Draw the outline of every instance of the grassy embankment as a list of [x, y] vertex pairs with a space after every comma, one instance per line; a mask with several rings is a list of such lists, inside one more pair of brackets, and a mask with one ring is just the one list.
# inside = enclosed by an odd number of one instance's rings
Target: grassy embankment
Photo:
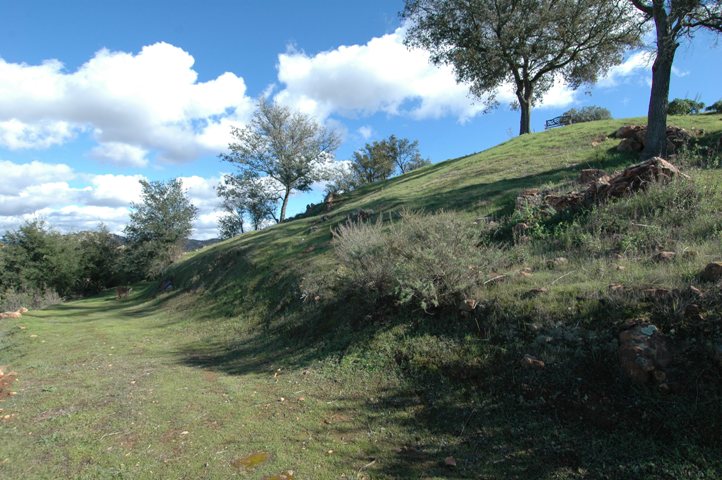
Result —
[[[719, 286], [704, 286], [704, 321], [690, 324], [682, 312], [692, 300], [680, 292], [652, 301], [635, 292], [653, 286], [683, 292], [707, 261], [721, 258], [722, 170], [686, 168], [694, 183], [674, 187], [677, 194], [622, 202], [578, 218], [538, 218], [531, 243], [515, 246], [505, 244], [504, 227], [524, 218], [509, 219], [517, 193], [527, 187], [571, 188], [579, 169], [593, 167], [617, 171], [636, 159], [612, 150], [618, 142], [605, 136], [627, 122], [618, 120], [572, 126], [514, 139], [482, 153], [438, 164], [349, 194], [334, 209], [207, 248], [180, 262], [170, 274], [177, 289], [154, 298], [152, 286], [142, 287], [128, 301], [116, 302], [110, 294], [33, 313], [0, 324], [0, 362], [18, 373], [13, 395], [0, 403], [0, 466], [1, 478], [263, 478], [293, 470], [297, 479], [354, 478], [710, 478], [720, 475], [720, 375], [713, 362], [692, 358], [687, 374], [693, 387], [669, 394], [628, 384], [619, 374], [612, 344], [621, 323], [630, 318], [649, 319], [686, 342], [719, 336]], [[508, 249], [507, 281], [475, 292], [484, 305], [478, 318], [460, 317], [453, 309], [428, 312], [406, 308], [360, 304], [339, 288], [329, 229], [359, 207], [390, 215], [402, 209], [459, 210], [471, 220], [489, 215], [501, 219], [500, 248]], [[720, 115], [672, 118], [673, 125], [706, 129], [705, 141], [714, 142], [722, 132]], [[534, 353], [548, 363], [544, 370], [526, 370], [518, 364], [523, 353]], [[649, 261], [652, 249], [674, 249], [680, 258], [666, 265]], [[311, 278], [325, 285], [317, 302], [300, 299]], [[268, 452], [271, 458], [254, 467], [243, 467], [241, 459], [255, 452]], [[678, 204], [690, 191], [697, 198], [690, 206]], [[608, 292], [611, 283], [625, 284], [624, 293]], [[542, 332], [555, 340], [541, 345], [534, 340]], [[527, 293], [537, 286], [548, 290], [536, 297]], [[561, 265], [549, 262], [561, 255], [569, 259]], [[444, 465], [447, 457], [455, 459], [456, 467]]]

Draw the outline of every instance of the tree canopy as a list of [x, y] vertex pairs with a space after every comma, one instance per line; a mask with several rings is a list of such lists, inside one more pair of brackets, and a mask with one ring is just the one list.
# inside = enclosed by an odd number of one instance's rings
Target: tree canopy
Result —
[[318, 164], [328, 162], [341, 140], [335, 132], [323, 127], [310, 116], [261, 98], [249, 124], [242, 128], [233, 127], [231, 132], [235, 141], [229, 144], [229, 152], [219, 155], [222, 159], [238, 166], [240, 170], [270, 177], [283, 185], [282, 203], [279, 221], [284, 221], [289, 197], [293, 190], [306, 191], [310, 190], [312, 183], [322, 179], [322, 174]]
[[621, 0], [407, 0], [401, 16], [409, 22], [405, 40], [407, 46], [428, 49], [432, 63], [452, 65], [459, 81], [469, 85], [471, 93], [491, 108], [497, 105], [498, 90], [508, 84], [513, 85], [517, 108], [521, 109], [520, 134], [530, 133], [530, 110], [553, 85], [556, 79], [562, 79], [573, 88], [593, 82], [610, 67], [621, 62], [623, 53], [627, 48], [638, 45], [641, 32], [635, 11]]
[[192, 230], [192, 223], [197, 214], [197, 209], [188, 198], [179, 179], [173, 179], [165, 182], [141, 180], [142, 192], [142, 202], [131, 204], [132, 211], [128, 225], [124, 229], [130, 249], [127, 260], [133, 263], [126, 268], [139, 275], [153, 277], [160, 273], [182, 253], [184, 243], [188, 238]]
[[412, 141], [406, 138], [400, 138], [392, 135], [385, 139], [366, 144], [363, 149], [355, 152], [351, 161], [351, 166], [354, 182], [359, 185], [371, 183], [387, 179], [396, 173], [401, 174], [407, 173], [417, 168], [430, 164], [430, 161], [421, 157], [417, 140]]
[[219, 227], [221, 238], [229, 238], [244, 233], [246, 219], [250, 220], [252, 227], [257, 231], [264, 222], [270, 219], [277, 220], [275, 213], [282, 193], [277, 182], [267, 177], [261, 177], [253, 172], [247, 171], [240, 174], [232, 174], [224, 175], [222, 181], [217, 187], [217, 193], [221, 199], [221, 206], [226, 214], [219, 219]]

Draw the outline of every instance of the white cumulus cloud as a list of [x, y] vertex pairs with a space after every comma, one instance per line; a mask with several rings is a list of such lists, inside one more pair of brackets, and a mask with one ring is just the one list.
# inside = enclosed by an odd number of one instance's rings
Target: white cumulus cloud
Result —
[[[53, 228], [66, 232], [93, 229], [102, 221], [112, 232], [121, 234], [129, 219], [131, 202], [142, 202], [142, 188], [139, 180], [147, 180], [143, 175], [91, 174], [76, 172], [67, 165], [45, 163], [36, 161], [23, 164], [0, 160], [0, 168], [5, 174], [5, 181], [0, 186], [0, 236], [5, 230], [18, 228], [24, 221], [39, 217], [44, 218]], [[219, 178], [180, 177], [189, 199], [200, 211], [194, 225], [193, 237], [203, 239], [217, 236], [217, 219], [220, 215], [219, 203], [215, 191]]]
[[91, 157], [117, 164], [140, 166], [147, 164], [149, 152], [154, 152], [159, 159], [169, 162], [189, 161], [205, 154], [216, 154], [227, 147], [231, 124], [242, 125], [250, 115], [254, 101], [247, 96], [244, 79], [228, 72], [202, 83], [193, 67], [195, 58], [179, 47], [162, 42], [143, 47], [139, 53], [116, 52], [105, 49], [101, 50], [74, 72], [68, 72], [60, 61], [53, 60], [37, 65], [10, 63], [0, 58], [0, 145], [10, 149], [45, 148], [66, 142], [81, 131], [90, 131], [100, 144], [91, 151]]
[[[453, 116], [463, 122], [484, 111], [484, 105], [470, 97], [468, 86], [458, 83], [451, 67], [431, 65], [427, 52], [417, 49], [409, 50], [403, 43], [404, 31], [402, 27], [392, 33], [374, 38], [364, 45], [341, 46], [333, 50], [310, 55], [295, 50], [279, 55], [278, 78], [284, 88], [276, 94], [276, 100], [322, 118], [334, 113], [349, 116], [360, 116], [383, 112], [393, 115], [408, 115], [416, 119], [423, 119]], [[542, 102], [541, 107], [556, 107], [570, 104], [573, 100], [573, 91], [558, 81]], [[498, 99], [503, 102], [512, 102], [515, 98], [512, 88], [506, 85], [499, 88]]]

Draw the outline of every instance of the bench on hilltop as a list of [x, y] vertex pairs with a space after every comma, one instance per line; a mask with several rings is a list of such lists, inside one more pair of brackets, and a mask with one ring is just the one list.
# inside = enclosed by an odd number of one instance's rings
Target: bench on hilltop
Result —
[[565, 115], [561, 115], [545, 121], [545, 130], [548, 129], [569, 125], [571, 123], [569, 116]]

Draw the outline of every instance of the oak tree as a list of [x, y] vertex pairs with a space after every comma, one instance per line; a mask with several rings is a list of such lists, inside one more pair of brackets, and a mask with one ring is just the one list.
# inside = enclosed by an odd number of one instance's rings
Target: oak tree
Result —
[[621, 62], [624, 50], [638, 44], [641, 31], [636, 13], [624, 0], [406, 0], [402, 16], [408, 22], [405, 44], [429, 50], [432, 63], [452, 65], [458, 81], [469, 85], [471, 94], [491, 108], [496, 107], [498, 90], [508, 84], [513, 86], [516, 99], [514, 106], [521, 110], [520, 134], [530, 133], [530, 111], [559, 77], [573, 88], [593, 82], [610, 67]]

